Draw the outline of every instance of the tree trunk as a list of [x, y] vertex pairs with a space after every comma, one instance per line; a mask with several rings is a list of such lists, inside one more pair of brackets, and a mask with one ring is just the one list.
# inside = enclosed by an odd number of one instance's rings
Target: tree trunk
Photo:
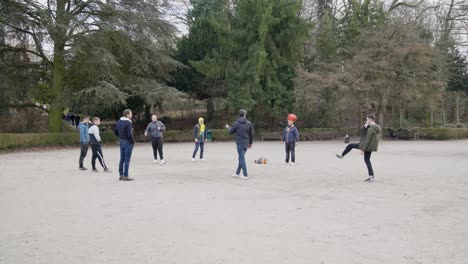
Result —
[[400, 106], [399, 111], [399, 127], [401, 128], [403, 125], [403, 116], [404, 112], [402, 108]]
[[66, 30], [63, 29], [67, 23], [66, 22], [67, 20], [65, 8], [66, 0], [58, 0], [57, 4], [55, 32], [51, 35], [54, 42], [54, 53], [52, 75], [52, 96], [50, 108], [48, 124], [49, 132], [54, 133], [61, 132], [62, 126], [63, 102], [65, 67], [65, 54]]
[[213, 121], [214, 113], [214, 99], [210, 97], [210, 98], [207, 99], [207, 122], [211, 121], [212, 119]]
[[64, 49], [64, 45], [56, 42], [54, 46], [54, 58], [53, 60], [54, 64], [52, 72], [52, 94], [53, 94], [50, 107], [48, 124], [49, 132], [54, 133], [61, 132], [62, 124], [63, 102], [63, 92], [65, 69]]
[[446, 100], [445, 95], [442, 99], [442, 126], [445, 127], [446, 123], [446, 116], [445, 101]]
[[384, 123], [384, 115], [383, 111], [380, 111], [379, 114], [379, 124], [383, 129]]
[[431, 106], [430, 113], [430, 128], [433, 128], [434, 115], [434, 111], [432, 107]]
[[456, 93], [455, 96], [455, 104], [456, 110], [455, 108], [456, 120], [456, 125], [459, 125], [460, 121], [460, 97], [459, 93]]

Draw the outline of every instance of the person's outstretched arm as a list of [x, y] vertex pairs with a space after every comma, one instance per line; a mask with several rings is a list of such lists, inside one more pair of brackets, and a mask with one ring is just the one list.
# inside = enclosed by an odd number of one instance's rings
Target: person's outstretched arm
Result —
[[165, 127], [164, 123], [160, 122], [160, 131], [165, 131], [166, 129], [166, 125]]
[[230, 128], [228, 125], [228, 130], [229, 134], [233, 134], [237, 131], [238, 127], [238, 122], [235, 122]]

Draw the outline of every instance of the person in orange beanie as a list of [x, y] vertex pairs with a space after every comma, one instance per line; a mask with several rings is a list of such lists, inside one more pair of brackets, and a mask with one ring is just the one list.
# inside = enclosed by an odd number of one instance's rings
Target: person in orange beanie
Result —
[[[294, 122], [297, 121], [297, 116], [293, 114], [289, 114], [287, 119], [288, 124], [285, 129], [283, 133], [282, 140], [285, 144], [286, 157], [285, 162], [283, 162], [284, 165], [289, 163], [292, 166], [296, 165], [295, 164], [295, 148], [296, 144], [299, 140], [299, 133], [298, 129], [294, 126]], [[290, 159], [291, 157], [291, 161], [290, 163]]]

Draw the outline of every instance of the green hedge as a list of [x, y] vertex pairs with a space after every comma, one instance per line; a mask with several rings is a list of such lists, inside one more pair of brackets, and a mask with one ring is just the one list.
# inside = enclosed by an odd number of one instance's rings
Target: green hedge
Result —
[[467, 139], [468, 137], [468, 128], [420, 128], [419, 131], [419, 138], [421, 139], [438, 140], [444, 140], [463, 139]]
[[[24, 149], [38, 147], [60, 146], [64, 146], [79, 145], [79, 134], [76, 132], [73, 133], [45, 133], [23, 134], [0, 134], [0, 150]], [[108, 143], [115, 142], [117, 138], [113, 134], [109, 132], [102, 132], [101, 137], [103, 142]]]
[[[70, 146], [79, 144], [79, 136], [77, 132], [69, 133], [46, 133], [24, 134], [0, 134], [0, 150], [24, 149], [37, 147], [60, 146]], [[468, 138], [468, 128], [422, 128], [413, 130], [419, 130], [419, 139], [441, 140], [464, 139]], [[351, 136], [357, 135], [358, 130], [354, 128], [336, 130], [330, 129], [316, 128], [318, 129], [302, 129], [300, 133], [319, 135], [333, 135], [337, 138], [347, 134]], [[165, 141], [172, 142], [187, 142], [192, 141], [192, 130], [184, 131], [168, 131], [164, 133]], [[226, 141], [233, 140], [234, 136], [229, 134], [226, 129], [211, 129], [213, 137], [213, 141]], [[103, 143], [114, 143], [118, 139], [110, 132], [102, 132], [101, 136]], [[148, 139], [141, 135], [136, 135], [136, 141], [147, 141]], [[261, 132], [257, 132], [255, 138], [261, 138]]]

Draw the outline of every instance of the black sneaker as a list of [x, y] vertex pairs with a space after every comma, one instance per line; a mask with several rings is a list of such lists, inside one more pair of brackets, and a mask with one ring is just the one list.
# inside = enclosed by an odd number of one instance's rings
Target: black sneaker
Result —
[[343, 159], [343, 156], [338, 154], [336, 154], [336, 157], [340, 159]]
[[79, 170], [84, 171], [88, 170], [88, 169], [84, 167], [80, 167]]
[[96, 169], [92, 169], [92, 171], [98, 173], [96, 172], [100, 172]]
[[372, 175], [370, 175], [369, 178], [368, 178], [365, 180], [363, 181], [370, 182], [371, 182], [375, 180], [375, 177]]
[[133, 178], [125, 177], [120, 177], [119, 180], [126, 181], [133, 181], [134, 179]]
[[104, 173], [112, 173], [112, 171], [110, 169], [106, 168], [105, 170], [104, 168]]

